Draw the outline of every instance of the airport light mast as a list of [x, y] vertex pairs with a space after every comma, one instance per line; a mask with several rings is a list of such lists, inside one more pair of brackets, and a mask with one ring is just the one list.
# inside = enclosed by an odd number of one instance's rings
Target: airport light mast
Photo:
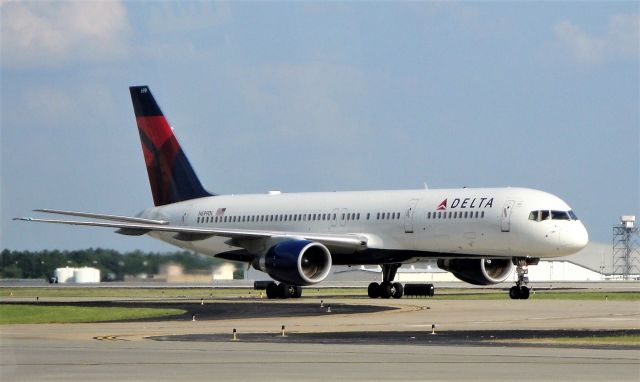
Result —
[[621, 217], [620, 224], [613, 227], [613, 276], [621, 276], [623, 280], [632, 280], [640, 278], [640, 249], [639, 230], [635, 223], [636, 217], [631, 215], [626, 215]]

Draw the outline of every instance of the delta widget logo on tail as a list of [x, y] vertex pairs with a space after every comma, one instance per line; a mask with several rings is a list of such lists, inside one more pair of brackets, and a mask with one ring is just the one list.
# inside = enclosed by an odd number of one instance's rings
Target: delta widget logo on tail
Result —
[[447, 199], [445, 199], [438, 205], [437, 210], [441, 211], [442, 210], [446, 210], [447, 206]]

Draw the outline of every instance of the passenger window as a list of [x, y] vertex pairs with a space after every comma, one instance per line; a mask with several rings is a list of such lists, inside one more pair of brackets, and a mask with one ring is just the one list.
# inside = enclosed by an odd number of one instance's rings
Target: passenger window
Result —
[[438, 219], [442, 218], [441, 217], [441, 214], [443, 213], [439, 212], [438, 213]]
[[359, 220], [360, 220], [360, 213], [357, 213], [356, 219]]

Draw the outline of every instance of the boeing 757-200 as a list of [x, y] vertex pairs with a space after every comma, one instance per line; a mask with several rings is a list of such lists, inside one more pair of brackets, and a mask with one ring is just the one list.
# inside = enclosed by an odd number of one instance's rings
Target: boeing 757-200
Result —
[[542, 191], [523, 188], [477, 188], [339, 192], [284, 193], [274, 191], [263, 194], [239, 195], [218, 195], [206, 191], [194, 171], [168, 123], [147, 86], [134, 86], [130, 91], [155, 206], [144, 210], [135, 217], [46, 209], [35, 211], [84, 218], [72, 220], [31, 218], [16, 218], [26, 221], [115, 228], [117, 233], [128, 235], [148, 235], [182, 248], [229, 260], [248, 263], [277, 281], [268, 284], [267, 295], [271, 298], [301, 297], [303, 287], [319, 283], [327, 277], [332, 265], [381, 265], [383, 282], [369, 284], [368, 293], [371, 298], [403, 297], [403, 284], [393, 281], [400, 264], [435, 259], [439, 267], [452, 273], [459, 279], [472, 284], [487, 285], [503, 282], [516, 267], [517, 283], [510, 290], [511, 299], [525, 299], [529, 297], [527, 266], [537, 264], [540, 258], [570, 255], [584, 248], [588, 241], [587, 231], [568, 204], [556, 196]]

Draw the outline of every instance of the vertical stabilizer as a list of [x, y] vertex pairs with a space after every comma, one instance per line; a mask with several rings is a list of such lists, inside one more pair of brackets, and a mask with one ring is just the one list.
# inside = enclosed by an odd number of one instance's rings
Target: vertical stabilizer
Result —
[[132, 86], [130, 92], [140, 137], [155, 206], [159, 206], [212, 195], [204, 189], [177, 140], [168, 122], [154, 99], [148, 86]]

